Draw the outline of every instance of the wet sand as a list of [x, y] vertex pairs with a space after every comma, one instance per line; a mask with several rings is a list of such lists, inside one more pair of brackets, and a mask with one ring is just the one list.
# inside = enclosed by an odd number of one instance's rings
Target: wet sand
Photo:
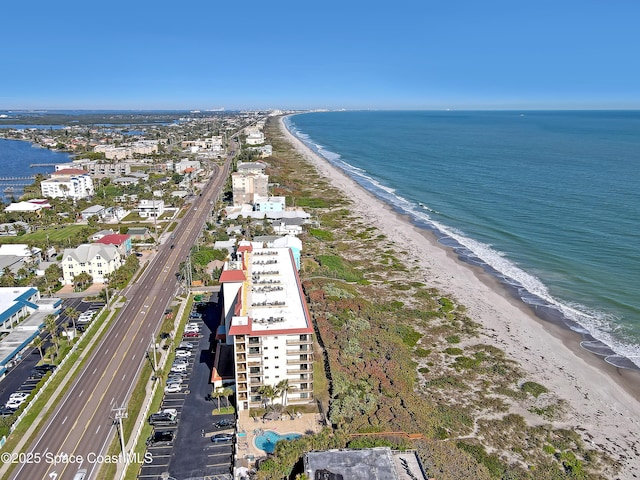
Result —
[[[352, 201], [351, 211], [379, 229], [392, 242], [408, 253], [408, 261], [420, 274], [424, 283], [455, 299], [466, 307], [468, 316], [483, 326], [481, 342], [499, 347], [526, 372], [529, 380], [542, 384], [568, 404], [568, 410], [561, 421], [550, 422], [556, 427], [579, 429], [585, 439], [592, 447], [609, 454], [623, 465], [619, 478], [632, 478], [632, 472], [640, 470], [640, 373], [611, 366], [599, 357], [580, 348], [581, 335], [538, 318], [530, 307], [509, 293], [496, 279], [481, 268], [460, 261], [452, 250], [439, 244], [434, 234], [413, 225], [407, 216], [401, 215], [360, 186], [343, 172], [313, 152], [287, 130], [281, 118], [280, 125], [284, 136], [304, 158]], [[526, 412], [519, 412], [532, 423], [546, 423]]]

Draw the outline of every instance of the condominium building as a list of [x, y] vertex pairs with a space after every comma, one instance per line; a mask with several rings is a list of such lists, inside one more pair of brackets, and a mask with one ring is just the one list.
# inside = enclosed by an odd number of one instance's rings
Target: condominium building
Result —
[[91, 178], [87, 171], [79, 169], [62, 169], [51, 174], [51, 178], [41, 182], [41, 187], [42, 195], [49, 198], [60, 198], [58, 197], [78, 199], [86, 198], [94, 195], [94, 186]]
[[268, 175], [255, 173], [245, 174], [238, 172], [234, 172], [232, 175], [232, 187], [233, 201], [234, 205], [253, 204], [256, 197], [268, 197]]
[[165, 209], [165, 205], [163, 200], [148, 200], [144, 199], [139, 201], [138, 208], [138, 212], [141, 217], [148, 218], [155, 217], [159, 217], [164, 214]]
[[[305, 404], [313, 401], [313, 326], [299, 278], [293, 254], [290, 248], [263, 248], [261, 243], [240, 242], [237, 253], [238, 260], [226, 263], [220, 279], [222, 285], [224, 338], [226, 344], [232, 346], [235, 371], [237, 409], [244, 410], [263, 407], [270, 402], [286, 404]], [[276, 398], [267, 398], [261, 394], [261, 386], [285, 386]]]

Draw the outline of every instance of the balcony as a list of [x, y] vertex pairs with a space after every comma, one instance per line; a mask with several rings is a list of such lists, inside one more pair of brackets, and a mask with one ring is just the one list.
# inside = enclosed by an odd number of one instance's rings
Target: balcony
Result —
[[246, 362], [246, 355], [243, 353], [241, 353], [236, 355], [236, 362]]
[[246, 351], [246, 348], [244, 343], [236, 343], [235, 345], [235, 349], [236, 353], [242, 353]]
[[304, 340], [298, 339], [294, 339], [296, 340], [290, 339], [286, 340], [286, 345], [290, 346], [303, 345], [312, 345], [313, 341], [311, 337], [307, 338], [309, 339]]
[[286, 351], [287, 355], [297, 355], [302, 353], [306, 354], [311, 352], [311, 349], [301, 348], [299, 349], [291, 349]]
[[311, 355], [307, 355], [308, 358], [301, 359], [297, 358], [287, 359], [286, 364], [289, 365], [294, 365], [311, 364], [313, 363], [313, 359]]
[[245, 393], [238, 393], [237, 397], [239, 401], [244, 401], [248, 399], [248, 395]]
[[253, 367], [262, 367], [262, 363], [261, 361], [255, 362], [257, 361], [252, 361], [248, 363], [248, 364], [250, 368]]
[[252, 386], [257, 385], [263, 385], [263, 382], [261, 377], [254, 377], [250, 379], [250, 383]]
[[237, 378], [238, 382], [246, 382], [247, 378], [247, 377], [246, 373], [241, 373], [243, 374], [238, 374]]
[[237, 391], [239, 392], [243, 391], [247, 391], [247, 383], [238, 383], [237, 386]]
[[261, 349], [259, 348], [254, 347], [250, 347], [248, 351], [248, 356], [250, 357], [261, 356], [262, 354]]

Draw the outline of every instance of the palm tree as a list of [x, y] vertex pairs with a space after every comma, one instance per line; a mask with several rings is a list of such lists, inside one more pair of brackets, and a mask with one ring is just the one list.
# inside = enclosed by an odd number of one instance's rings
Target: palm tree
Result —
[[288, 379], [282, 379], [276, 386], [277, 391], [282, 397], [281, 401], [283, 406], [287, 406], [287, 398], [288, 394], [292, 392], [294, 388], [292, 387], [294, 386], [289, 385]]
[[72, 321], [72, 323], [74, 331], [76, 330], [76, 321], [79, 317], [80, 316], [80, 312], [74, 308], [73, 307], [69, 307], [64, 310], [64, 315]]
[[[262, 399], [266, 398], [269, 402], [269, 404], [273, 404], [273, 399], [279, 395], [279, 394], [276, 389], [273, 385], [263, 385], [258, 389], [258, 393], [264, 398]], [[266, 401], [265, 403], [265, 408], [266, 406]]]
[[227, 398], [233, 394], [233, 390], [230, 388], [226, 387], [222, 389], [220, 393], [225, 399], [226, 407], [229, 407], [229, 398]]
[[42, 351], [43, 345], [43, 341], [39, 334], [32, 342], [32, 346], [38, 349], [42, 362], [44, 360], [43, 349]]
[[50, 314], [45, 317], [44, 321], [45, 325], [45, 329], [48, 331], [51, 336], [51, 340], [54, 345], [56, 356], [57, 357], [59, 349], [58, 344], [57, 329], [56, 316]]

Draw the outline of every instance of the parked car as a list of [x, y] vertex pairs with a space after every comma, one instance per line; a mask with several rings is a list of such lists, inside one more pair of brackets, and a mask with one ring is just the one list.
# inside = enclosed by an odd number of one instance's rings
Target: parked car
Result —
[[223, 419], [213, 424], [216, 429], [223, 429], [233, 427], [235, 426], [235, 422], [233, 420], [227, 419]]
[[42, 364], [34, 367], [33, 370], [36, 370], [46, 372], [52, 371], [56, 369], [57, 367], [56, 365], [48, 364]]
[[23, 397], [24, 398], [17, 398], [11, 399], [6, 402], [5, 407], [13, 409], [15, 409], [19, 408], [22, 404], [26, 402], [27, 398]]
[[186, 364], [181, 364], [179, 365], [175, 365], [171, 368], [170, 372], [174, 373], [179, 373], [186, 372], [187, 366]]
[[219, 434], [216, 434], [211, 437], [212, 442], [215, 443], [223, 443], [230, 442], [234, 439], [234, 434], [232, 433], [223, 433]]
[[165, 393], [177, 393], [181, 392], [182, 388], [182, 385], [178, 383], [173, 383], [167, 385], [164, 390]]
[[147, 445], [169, 445], [173, 443], [174, 437], [174, 432], [170, 430], [159, 430], [154, 432], [147, 440]]
[[6, 417], [10, 416], [17, 411], [15, 410], [17, 409], [4, 406], [3, 406], [1, 407], [0, 408], [0, 417]]
[[180, 349], [186, 349], [190, 350], [194, 348], [194, 344], [193, 344], [189, 342], [181, 342], [178, 346], [177, 348]]
[[190, 350], [176, 350], [176, 357], [184, 357], [182, 358], [190, 357], [192, 354]]
[[165, 409], [150, 415], [148, 421], [151, 425], [162, 424], [173, 424], [177, 423], [177, 409]]
[[199, 337], [199, 332], [197, 331], [189, 331], [187, 332], [186, 332], [182, 335], [186, 338], [192, 338]]

